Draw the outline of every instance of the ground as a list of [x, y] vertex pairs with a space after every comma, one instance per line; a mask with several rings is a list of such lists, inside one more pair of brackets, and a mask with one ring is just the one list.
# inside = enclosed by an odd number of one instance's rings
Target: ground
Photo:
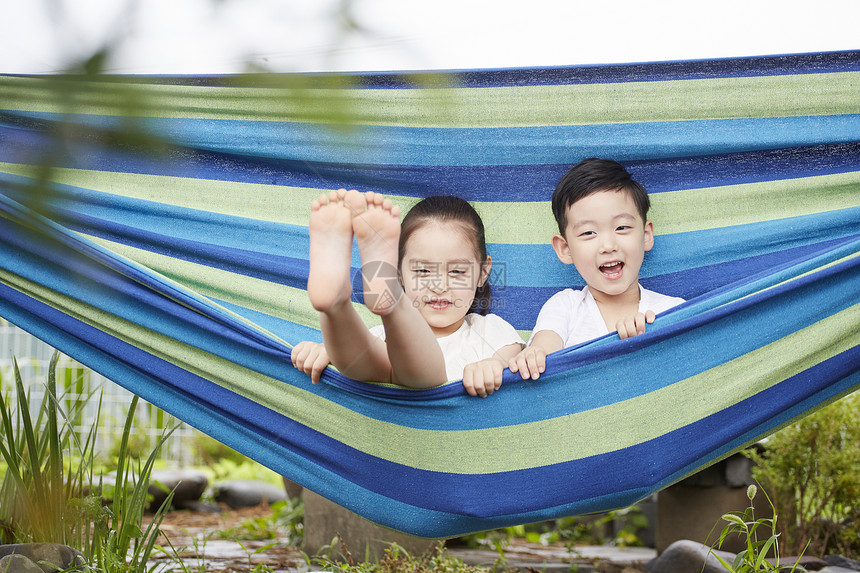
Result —
[[[183, 566], [177, 565], [176, 560], [161, 552], [157, 557], [157, 562], [165, 564], [163, 570], [176, 570], [185, 573], [226, 572], [248, 572], [254, 569], [283, 573], [303, 573], [309, 570], [305, 556], [299, 547], [291, 546], [288, 539], [241, 540], [223, 538], [217, 533], [233, 530], [248, 531], [241, 525], [247, 520], [265, 521], [271, 514], [271, 510], [264, 506], [233, 510], [223, 506], [220, 513], [180, 510], [167, 512], [160, 529], [182, 560]], [[546, 546], [518, 540], [505, 548], [504, 553], [508, 566], [520, 571], [568, 571], [571, 561], [581, 564], [580, 571], [642, 571], [641, 565], [655, 556], [655, 551], [645, 548], [616, 548], [605, 546], [585, 546], [576, 548], [578, 555], [573, 556], [562, 544]], [[476, 550], [452, 547], [450, 553], [469, 563], [490, 566], [499, 558], [498, 552], [492, 549]], [[163, 537], [159, 542], [173, 555]]]
[[[172, 554], [171, 546], [182, 559], [186, 572], [234, 572], [246, 572], [261, 564], [273, 571], [295, 572], [307, 570], [303, 553], [299, 548], [290, 546], [286, 540], [274, 539], [252, 540], [223, 539], [218, 533], [228, 531], [240, 526], [244, 520], [268, 517], [272, 511], [265, 506], [260, 506], [233, 510], [223, 506], [221, 513], [181, 510], [167, 512], [161, 525], [162, 535], [158, 542]], [[162, 552], [158, 556], [157, 562], [162, 563], [169, 569], [181, 569], [172, 558]]]

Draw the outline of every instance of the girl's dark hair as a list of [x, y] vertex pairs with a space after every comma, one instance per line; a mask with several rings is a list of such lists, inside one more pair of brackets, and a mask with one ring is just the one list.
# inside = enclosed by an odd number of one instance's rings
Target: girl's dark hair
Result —
[[647, 213], [650, 207], [650, 202], [647, 192], [643, 186], [632, 178], [631, 174], [619, 163], [609, 159], [590, 158], [582, 161], [570, 169], [560, 180], [552, 196], [552, 209], [559, 228], [559, 232], [564, 235], [567, 224], [567, 213], [570, 206], [577, 201], [596, 192], [609, 190], [626, 192], [631, 196], [643, 221], [647, 221]]
[[[484, 226], [480, 217], [473, 207], [465, 200], [454, 196], [443, 195], [427, 197], [411, 208], [402, 221], [399, 243], [399, 251], [398, 268], [402, 263], [402, 259], [407, 241], [416, 230], [428, 223], [457, 223], [463, 226], [468, 233], [469, 238], [474, 241], [474, 246], [482, 269], [487, 257]], [[487, 279], [482, 286], [477, 287], [475, 297], [467, 313], [477, 312], [482, 315], [486, 314], [490, 309], [491, 303], [491, 287]]]

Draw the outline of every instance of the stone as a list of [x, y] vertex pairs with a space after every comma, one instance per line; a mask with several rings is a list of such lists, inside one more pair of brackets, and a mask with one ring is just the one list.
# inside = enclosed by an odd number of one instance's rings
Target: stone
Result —
[[292, 499], [300, 497], [302, 495], [303, 487], [295, 482], [294, 482], [286, 477], [282, 476], [284, 486], [287, 496]]
[[[720, 519], [725, 513], [741, 511], [750, 505], [746, 488], [731, 488], [726, 486], [712, 487], [688, 487], [678, 484], [659, 491], [657, 500], [656, 547], [658, 553], [662, 553], [674, 542], [680, 540], [690, 540], [710, 546], [718, 541], [721, 531], [728, 524]], [[721, 549], [730, 552], [739, 552], [745, 548], [745, 539], [735, 533], [726, 537]], [[773, 513], [764, 496], [759, 493], [754, 500], [756, 517], [771, 518]]]
[[199, 501], [208, 486], [208, 479], [204, 473], [194, 470], [152, 470], [148, 492], [153, 498], [149, 506], [150, 511], [156, 511], [162, 505], [170, 491], [175, 489], [172, 505], [175, 508], [186, 508], [190, 503]]
[[[7, 557], [18, 556], [8, 561], [10, 567], [20, 567], [20, 569], [9, 569], [9, 571], [21, 571], [22, 573], [30, 571], [42, 571], [46, 573], [52, 573], [77, 567], [86, 563], [84, 556], [80, 551], [65, 545], [54, 543], [24, 543], [22, 544], [12, 544], [0, 545], [0, 558], [6, 559]], [[38, 570], [32, 570], [21, 558], [28, 559]]]
[[17, 554], [12, 554], [0, 558], [0, 572], [5, 573], [44, 573], [40, 567], [27, 557]]
[[848, 558], [841, 555], [829, 555], [824, 557], [824, 561], [830, 566], [839, 567], [855, 571], [860, 571], [860, 561]]
[[736, 454], [725, 460], [724, 474], [725, 484], [729, 487], [746, 487], [755, 483], [752, 477], [752, 470], [753, 464], [752, 460], [745, 456], [740, 454]]
[[201, 501], [192, 501], [184, 504], [183, 508], [192, 512], [215, 514], [222, 513], [223, 507], [216, 503]]
[[[808, 571], [818, 571], [828, 566], [828, 562], [817, 557], [807, 555], [802, 557], [794, 556], [780, 556], [779, 560], [781, 567], [787, 566], [792, 567], [797, 563], [798, 564]], [[769, 558], [766, 560], [772, 564], [776, 561], [773, 558]]]
[[216, 483], [213, 488], [213, 498], [218, 502], [224, 503], [234, 510], [243, 507], [253, 507], [266, 503], [270, 504], [287, 499], [287, 492], [282, 488], [262, 481], [250, 480], [234, 480]]
[[[404, 548], [410, 555], [418, 556], [434, 549], [439, 540], [414, 536], [378, 525], [352, 512], [309, 490], [305, 489], [303, 493], [305, 510], [303, 527], [304, 537], [304, 551], [309, 555], [315, 555], [332, 543], [335, 537], [340, 539], [354, 558], [361, 560], [368, 559], [372, 561], [382, 559], [385, 555], [385, 550], [395, 543]], [[335, 547], [333, 553], [335, 558], [339, 548]]]
[[[711, 552], [710, 546], [688, 540], [680, 540], [673, 543], [655, 560], [650, 565], [650, 573], [724, 573], [728, 571]], [[735, 559], [736, 554], [723, 551], [714, 550], [713, 552], [730, 564]]]

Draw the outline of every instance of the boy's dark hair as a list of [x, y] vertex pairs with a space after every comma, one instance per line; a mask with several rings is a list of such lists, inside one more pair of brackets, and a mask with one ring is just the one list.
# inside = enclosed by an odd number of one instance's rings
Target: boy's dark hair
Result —
[[[411, 208], [402, 221], [399, 243], [398, 271], [401, 264], [405, 246], [407, 241], [416, 230], [429, 223], [444, 223], [449, 222], [458, 223], [463, 228], [464, 234], [473, 243], [482, 269], [487, 256], [484, 225], [479, 215], [467, 201], [454, 196], [441, 195], [427, 197]], [[491, 289], [488, 279], [483, 285], [477, 287], [475, 298], [467, 313], [477, 312], [482, 315], [486, 314], [490, 309], [491, 303]]]
[[559, 232], [564, 235], [567, 224], [567, 212], [570, 206], [581, 199], [599, 191], [624, 191], [631, 196], [643, 220], [647, 222], [647, 213], [650, 207], [650, 201], [646, 190], [641, 184], [634, 180], [624, 167], [617, 162], [609, 159], [588, 158], [573, 166], [561, 179], [556, 187], [552, 197], [552, 210], [559, 227]]

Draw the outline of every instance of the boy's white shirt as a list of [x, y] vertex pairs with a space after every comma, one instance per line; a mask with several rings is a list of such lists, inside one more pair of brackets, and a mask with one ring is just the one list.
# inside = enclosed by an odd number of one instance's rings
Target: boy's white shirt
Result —
[[[511, 325], [499, 316], [493, 314], [481, 315], [471, 313], [466, 315], [463, 325], [455, 332], [450, 335], [436, 339], [440, 346], [445, 360], [446, 368], [446, 375], [449, 381], [462, 379], [464, 369], [467, 365], [493, 356], [496, 351], [505, 346], [512, 344], [523, 344], [523, 339]], [[385, 336], [383, 325], [377, 325], [370, 329], [371, 334], [384, 340]]]
[[[562, 339], [564, 349], [610, 333], [596, 303], [587, 286], [580, 290], [565, 289], [552, 296], [542, 307], [528, 344], [538, 332], [546, 330], [554, 332]], [[645, 289], [640, 285], [639, 312], [644, 314], [648, 309], [658, 314], [684, 302], [683, 298], [668, 296]]]

